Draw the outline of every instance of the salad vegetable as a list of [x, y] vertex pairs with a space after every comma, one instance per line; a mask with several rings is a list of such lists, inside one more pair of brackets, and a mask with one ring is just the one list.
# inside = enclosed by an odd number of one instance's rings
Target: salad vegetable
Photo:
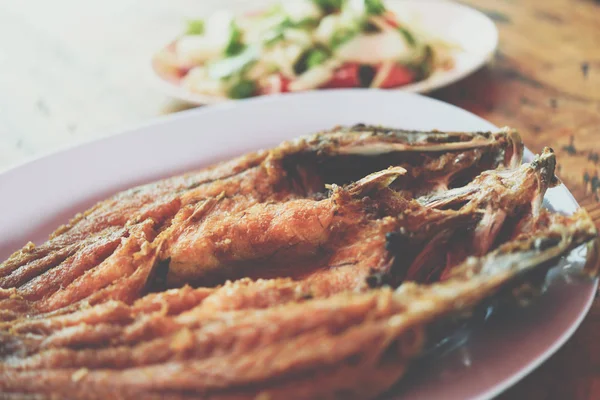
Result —
[[377, 15], [383, 14], [386, 10], [385, 7], [381, 1], [382, 0], [364, 0], [365, 9], [368, 14]]
[[232, 21], [230, 26], [230, 30], [229, 39], [225, 48], [224, 52], [225, 56], [229, 57], [234, 56], [241, 52], [245, 46], [242, 41], [242, 37], [243, 33], [234, 21]]
[[204, 26], [204, 21], [202, 20], [189, 20], [188, 22], [186, 34], [189, 35], [202, 35], [204, 32], [205, 27]]
[[238, 99], [250, 97], [255, 93], [257, 88], [255, 82], [251, 80], [240, 80], [231, 87], [228, 92], [229, 97], [234, 99]]
[[188, 20], [186, 32], [168, 49], [170, 67], [176, 71], [180, 84], [195, 92], [237, 99], [256, 95], [323, 88], [362, 87], [389, 88], [401, 86], [426, 78], [439, 66], [451, 67], [452, 60], [446, 46], [404, 22], [380, 0], [285, 0], [268, 9], [236, 17], [226, 12], [218, 12], [206, 19]]

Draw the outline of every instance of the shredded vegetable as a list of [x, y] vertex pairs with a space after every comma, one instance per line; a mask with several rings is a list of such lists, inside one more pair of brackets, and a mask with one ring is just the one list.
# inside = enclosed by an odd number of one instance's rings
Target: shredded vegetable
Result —
[[185, 87], [198, 92], [238, 99], [267, 93], [341, 87], [395, 87], [427, 78], [442, 59], [444, 66], [450, 65], [448, 47], [440, 46], [400, 20], [381, 0], [285, 0], [268, 9], [244, 15], [234, 16], [221, 12], [204, 19], [189, 20], [185, 32], [170, 49], [174, 54], [169, 58], [177, 71], [181, 71], [181, 82]]

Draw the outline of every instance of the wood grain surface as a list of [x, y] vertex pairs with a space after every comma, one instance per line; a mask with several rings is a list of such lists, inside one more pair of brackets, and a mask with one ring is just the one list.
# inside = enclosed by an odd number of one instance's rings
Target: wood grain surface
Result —
[[[151, 53], [179, 31], [185, 18], [201, 14], [228, 2], [216, 0], [107, 0], [99, 2], [82, 2], [78, 0], [28, 1], [0, 0], [0, 170], [31, 157], [68, 145], [108, 134], [122, 126], [190, 107], [165, 97], [153, 88], [147, 77]], [[587, 0], [464, 0], [465, 4], [478, 8], [494, 20], [500, 31], [499, 49], [492, 63], [465, 80], [430, 95], [469, 110], [498, 125], [509, 125], [519, 129], [527, 146], [536, 152], [548, 145], [558, 152], [559, 175], [600, 226], [600, 1]], [[556, 355], [517, 385], [502, 395], [500, 399], [600, 399], [600, 301], [596, 301], [592, 310], [574, 336]]]
[[[527, 146], [536, 153], [546, 145], [556, 150], [559, 163], [559, 176], [600, 227], [599, 179], [600, 145], [600, 2], [588, 0], [467, 0], [462, 2], [474, 7], [490, 16], [496, 23], [500, 33], [500, 43], [494, 62], [463, 81], [431, 94], [435, 97], [473, 112], [497, 125], [509, 125], [519, 129]], [[575, 334], [560, 351], [525, 379], [499, 397], [503, 400], [515, 399], [600, 400], [600, 299], [594, 302], [591, 311]]]

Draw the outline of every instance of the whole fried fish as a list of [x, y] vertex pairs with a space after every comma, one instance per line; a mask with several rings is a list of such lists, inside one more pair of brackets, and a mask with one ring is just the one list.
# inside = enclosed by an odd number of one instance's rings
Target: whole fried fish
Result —
[[588, 263], [580, 275], [597, 275], [597, 231], [584, 210], [568, 216], [551, 213], [541, 207], [545, 191], [556, 184], [554, 152], [547, 148], [529, 164], [520, 165], [523, 147], [516, 131], [506, 128], [496, 132], [457, 133], [407, 131], [359, 124], [353, 127], [339, 127], [195, 172], [126, 191], [94, 206], [59, 229], [41, 246], [27, 245], [0, 265], [0, 392], [9, 394], [71, 399], [247, 399], [375, 398], [392, 386], [434, 338], [429, 331], [441, 321], [466, 314], [496, 297], [520, 296], [536, 285], [557, 260], [579, 246], [588, 245]]

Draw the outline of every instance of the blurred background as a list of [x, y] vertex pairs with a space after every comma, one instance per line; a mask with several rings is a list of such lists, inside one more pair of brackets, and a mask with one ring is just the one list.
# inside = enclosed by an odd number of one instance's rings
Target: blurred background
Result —
[[[83, 2], [74, 0], [34, 1], [0, 0], [0, 169], [42, 152], [50, 151], [63, 145], [107, 134], [112, 130], [156, 116], [188, 108], [187, 104], [169, 99], [152, 85], [149, 62], [154, 53], [184, 30], [187, 19], [208, 14], [220, 7], [231, 7], [250, 2], [230, 0], [171, 0], [107, 0], [100, 2]], [[600, 15], [598, 2], [591, 0], [551, 0], [545, 1], [470, 0], [461, 2], [482, 11], [495, 22], [500, 32], [500, 43], [492, 64], [469, 78], [430, 95], [466, 108], [499, 125], [513, 125], [532, 135], [528, 145], [535, 151], [551, 139], [559, 149], [569, 145], [575, 128], [580, 134], [574, 144], [575, 148], [594, 148], [596, 140], [592, 133], [599, 126], [600, 96], [600, 50]], [[582, 181], [584, 168], [593, 178], [597, 156], [591, 155], [591, 164], [580, 159], [576, 172], [563, 171], [577, 181]]]
[[109, 0], [96, 2], [71, 0], [43, 1], [21, 1], [1, 0], [0, 5], [0, 169], [26, 157], [79, 139], [106, 134], [108, 130], [179, 109], [184, 106], [173, 102], [152, 87], [148, 76], [150, 59], [155, 51], [182, 31], [186, 20], [191, 16], [207, 13], [226, 2], [215, 0], [175, 0], [171, 1]]

